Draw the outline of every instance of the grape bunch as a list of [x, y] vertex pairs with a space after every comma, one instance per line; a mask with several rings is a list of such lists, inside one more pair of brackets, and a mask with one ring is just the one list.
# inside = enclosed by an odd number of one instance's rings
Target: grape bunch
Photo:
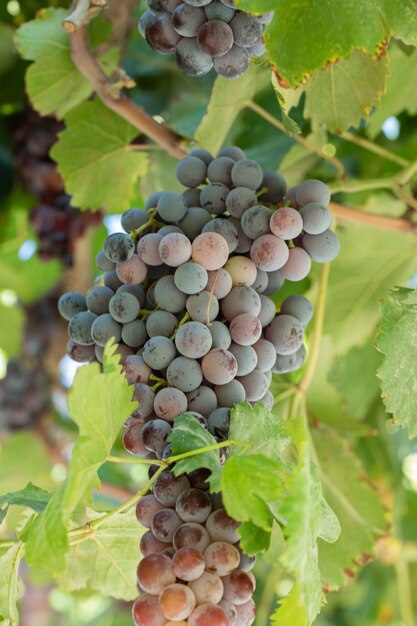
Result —
[[194, 77], [206, 75], [213, 67], [218, 74], [229, 79], [237, 78], [245, 73], [249, 66], [251, 57], [259, 57], [264, 54], [265, 48], [262, 38], [265, 27], [272, 20], [273, 11], [259, 16], [254, 16], [234, 8], [234, 0], [170, 0], [148, 0], [148, 7], [139, 20], [138, 27], [140, 32], [152, 49], [162, 54], [175, 53], [177, 65], [186, 75]]
[[[109, 339], [115, 338], [127, 381], [134, 386], [133, 398], [139, 405], [126, 423], [122, 442], [129, 453], [153, 459], [169, 458], [172, 449], [168, 439], [177, 417], [189, 412], [220, 443], [227, 440], [231, 408], [240, 402], [261, 403], [271, 410], [274, 400], [269, 388], [273, 373], [283, 374], [297, 371], [305, 361], [304, 334], [312, 315], [312, 306], [304, 296], [294, 294], [284, 299], [278, 312], [270, 296], [280, 290], [285, 280], [298, 282], [308, 275], [312, 262], [329, 262], [338, 255], [339, 241], [330, 229], [329, 190], [324, 183], [311, 179], [288, 191], [283, 177], [278, 172], [264, 172], [257, 162], [248, 159], [239, 147], [225, 147], [216, 157], [198, 148], [177, 164], [177, 177], [185, 192], [156, 192], [149, 197], [144, 211], [134, 208], [124, 213], [120, 221], [125, 232], [109, 235], [96, 259], [101, 275], [98, 283], [86, 296], [74, 291], [61, 296], [58, 305], [61, 314], [69, 323], [68, 354], [78, 362], [102, 360], [104, 347]], [[245, 626], [254, 623], [253, 578], [247, 571], [251, 560], [238, 549], [237, 526], [223, 510], [220, 496], [208, 495], [205, 474], [176, 477], [168, 470], [157, 478], [152, 493], [138, 504], [138, 519], [148, 530], [140, 543], [144, 558], [138, 568], [139, 586], [144, 593], [135, 604], [134, 615], [136, 626], [168, 626], [172, 623], [194, 626]], [[227, 448], [221, 448], [221, 460], [227, 459]]]

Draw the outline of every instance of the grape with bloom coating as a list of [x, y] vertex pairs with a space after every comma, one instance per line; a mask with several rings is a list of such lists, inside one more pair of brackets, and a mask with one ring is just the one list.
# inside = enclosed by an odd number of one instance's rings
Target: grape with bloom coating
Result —
[[245, 313], [239, 315], [233, 319], [230, 325], [230, 331], [233, 341], [238, 344], [244, 346], [251, 346], [259, 339], [262, 333], [262, 325], [258, 318], [250, 314]]
[[294, 316], [282, 314], [275, 318], [271, 324], [266, 330], [266, 339], [273, 344], [278, 354], [283, 355], [289, 355], [293, 354], [299, 349], [302, 344], [304, 336], [304, 332], [303, 327], [299, 321]]
[[230, 258], [226, 264], [224, 269], [229, 273], [232, 278], [232, 283], [234, 287], [241, 285], [251, 286], [255, 282], [257, 273], [257, 268], [254, 262], [246, 257], [238, 255]]
[[300, 211], [303, 221], [303, 228], [304, 232], [313, 235], [317, 235], [322, 233], [330, 227], [332, 219], [330, 211], [327, 207], [315, 202], [312, 202], [302, 207]]
[[206, 286], [205, 285], [206, 290], [214, 294], [215, 297], [219, 300], [225, 298], [232, 288], [232, 279], [230, 275], [224, 268], [219, 268], [221, 269], [210, 271], [208, 273], [208, 280]]
[[295, 192], [296, 202], [302, 207], [311, 202], [316, 202], [325, 206], [329, 205], [331, 194], [330, 196], [330, 191], [326, 184], [318, 180], [310, 179], [312, 180], [307, 180], [298, 185]]
[[191, 589], [185, 585], [176, 583], [165, 588], [159, 595], [159, 607], [165, 617], [172, 620], [178, 621], [186, 619], [189, 617], [196, 605], [196, 599]]
[[127, 284], [138, 284], [143, 282], [147, 275], [147, 267], [137, 254], [133, 254], [127, 261], [117, 263], [115, 269], [117, 276], [122, 283]]
[[278, 270], [284, 266], [288, 259], [289, 255], [289, 251], [285, 242], [281, 239], [272, 234], [266, 234], [256, 239], [252, 245], [250, 253], [251, 258], [256, 267], [267, 272]]
[[[158, 266], [163, 264], [163, 261], [160, 256], [159, 251], [159, 245], [162, 239], [162, 235], [158, 233], [151, 233], [143, 235], [139, 241], [137, 245], [137, 254], [142, 261], [148, 265], [153, 266]], [[136, 282], [142, 282], [141, 280]]]
[[205, 571], [199, 578], [191, 582], [189, 586], [192, 590], [196, 598], [198, 605], [208, 603], [218, 604], [223, 596], [224, 589], [222, 580], [218, 575]]
[[165, 626], [166, 622], [166, 618], [160, 610], [159, 605], [158, 597], [154, 595], [150, 595], [144, 594], [134, 602], [132, 611], [133, 619], [135, 626]]
[[177, 267], [188, 261], [191, 256], [191, 243], [187, 237], [179, 233], [172, 233], [163, 237], [159, 245], [159, 255], [163, 262], [171, 267]]
[[182, 356], [174, 359], [168, 367], [166, 374], [166, 379], [170, 386], [175, 387], [186, 393], [198, 388], [201, 385], [203, 377], [200, 365], [197, 360]]
[[207, 270], [217, 270], [225, 264], [229, 255], [229, 250], [226, 240], [219, 234], [209, 232], [211, 233], [202, 233], [192, 242], [192, 257], [195, 262], [200, 264]]
[[171, 427], [164, 419], [152, 419], [142, 426], [141, 437], [143, 445], [149, 450], [153, 452], [158, 456], [161, 456], [167, 444], [167, 439], [171, 432]]
[[227, 575], [237, 568], [240, 560], [240, 556], [238, 550], [230, 543], [222, 541], [210, 543], [204, 552], [204, 556], [206, 561], [206, 569], [210, 572], [222, 577]]
[[212, 345], [212, 337], [208, 328], [200, 322], [192, 321], [188, 322], [178, 329], [175, 339], [175, 344], [179, 352], [184, 356], [196, 359], [203, 357], [210, 349]]
[[178, 496], [190, 486], [187, 477], [183, 475], [176, 477], [171, 471], [167, 470], [158, 476], [153, 487], [153, 492], [157, 500], [161, 503], [169, 507], [174, 506], [177, 500]]
[[201, 365], [202, 371], [206, 380], [213, 384], [220, 385], [230, 382], [237, 375], [237, 362], [233, 354], [226, 350], [218, 349], [214, 349], [204, 356]]
[[205, 290], [199, 293], [188, 297], [186, 303], [186, 308], [192, 320], [195, 321], [208, 324], [214, 320], [215, 320], [218, 315], [219, 309], [219, 304], [215, 295]]
[[210, 543], [210, 537], [205, 527], [197, 523], [190, 522], [182, 525], [177, 531], [174, 536], [173, 543], [176, 550], [186, 547], [191, 547], [203, 553], [204, 551]]
[[173, 562], [173, 568], [177, 577], [184, 581], [190, 582], [196, 580], [202, 576], [205, 570], [205, 561], [201, 552], [191, 547], [183, 547], [175, 552], [172, 560]]
[[182, 520], [174, 510], [170, 508], [165, 508], [155, 513], [152, 521], [151, 530], [156, 539], [164, 543], [171, 544], [175, 533], [182, 524]]
[[225, 611], [217, 605], [213, 604], [202, 604], [196, 608], [189, 618], [188, 623], [189, 626], [229, 626], [229, 622]]
[[173, 387], [168, 387], [158, 391], [156, 394], [154, 404], [154, 409], [157, 416], [169, 422], [172, 421], [187, 410], [187, 398], [182, 391]]
[[257, 354], [254, 348], [256, 344], [262, 340], [258, 340], [253, 346], [245, 346], [234, 343], [230, 346], [230, 352], [235, 356], [237, 363], [238, 367], [237, 376], [244, 376], [248, 374], [254, 370], [257, 366], [258, 359]]
[[149, 494], [142, 497], [139, 501], [136, 506], [136, 516], [139, 523], [146, 528], [150, 529], [151, 527], [153, 516], [165, 506], [158, 502], [153, 494]]
[[340, 244], [338, 239], [334, 232], [330, 230], [323, 231], [323, 233], [316, 235], [305, 234], [302, 239], [302, 246], [308, 253], [312, 260], [321, 263], [326, 263], [332, 261], [338, 256], [340, 249]]
[[256, 317], [259, 315], [261, 308], [261, 299], [257, 292], [251, 286], [238, 286], [233, 288], [227, 296], [223, 300], [221, 304], [221, 309], [222, 313], [228, 321], [232, 321], [234, 318], [243, 313], [248, 313]]
[[165, 587], [171, 584], [175, 583], [176, 577], [173, 568], [171, 559], [164, 555], [159, 553], [149, 555], [142, 559], [139, 564], [137, 570], [137, 577], [141, 588], [147, 593], [153, 595], [157, 595], [162, 592]]
[[280, 268], [280, 272], [287, 280], [295, 282], [301, 281], [309, 275], [311, 268], [311, 259], [308, 253], [302, 247], [295, 247], [290, 249], [289, 250], [289, 256], [287, 261], [284, 266]]
[[[86, 297], [79, 292], [72, 291], [64, 294], [59, 298], [58, 305], [58, 309], [60, 314], [65, 320], [69, 321], [77, 314], [82, 312], [87, 311], [87, 306]], [[93, 309], [89, 308], [91, 312], [96, 313]]]
[[176, 287], [182, 292], [189, 295], [196, 294], [205, 289], [208, 282], [208, 272], [200, 265], [193, 262], [189, 262], [182, 265], [175, 270], [174, 280]]
[[303, 229], [303, 220], [299, 212], [290, 207], [282, 207], [272, 213], [270, 220], [270, 228], [272, 233], [277, 237], [284, 240], [292, 240], [299, 236]]
[[239, 541], [238, 527], [241, 525], [229, 516], [224, 508], [213, 511], [207, 520], [206, 527], [213, 541], [225, 541], [233, 544]]
[[282, 304], [281, 309], [281, 313], [293, 316], [293, 317], [297, 318], [304, 327], [311, 321], [313, 315], [313, 311], [311, 303], [304, 296], [296, 294], [287, 297]]
[[210, 497], [203, 491], [198, 489], [192, 488], [181, 493], [176, 502], [176, 511], [184, 522], [205, 523], [210, 514], [212, 507]]
[[251, 599], [255, 588], [254, 582], [251, 574], [239, 569], [236, 569], [229, 575], [223, 578], [224, 590], [224, 598], [235, 605], [239, 605], [244, 604]]

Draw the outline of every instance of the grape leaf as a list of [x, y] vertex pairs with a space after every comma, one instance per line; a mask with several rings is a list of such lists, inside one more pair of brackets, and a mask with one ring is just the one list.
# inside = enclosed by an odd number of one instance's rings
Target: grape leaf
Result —
[[240, 543], [247, 555], [254, 556], [260, 553], [264, 553], [270, 549], [272, 534], [271, 530], [267, 531], [257, 526], [251, 522], [242, 522], [239, 528]]
[[245, 107], [248, 101], [252, 100], [257, 93], [268, 85], [270, 73], [252, 65], [242, 77], [232, 81], [219, 76], [215, 81], [206, 114], [195, 133], [195, 140], [206, 149], [216, 153], [220, 150], [234, 122], [239, 114]]
[[65, 554], [69, 548], [67, 533], [67, 527], [73, 513], [77, 507], [88, 502], [93, 488], [99, 488], [100, 483], [97, 472], [108, 456], [121, 427], [134, 410], [138, 403], [132, 403], [132, 389], [128, 384], [118, 365], [119, 356], [115, 354], [116, 346], [109, 343], [105, 346], [103, 373], [97, 362], [80, 368], [77, 372], [73, 386], [69, 394], [69, 411], [79, 428], [79, 436], [73, 449], [68, 468], [68, 477], [53, 494], [46, 508], [34, 521], [24, 535], [27, 541], [26, 554], [28, 562], [51, 571], [55, 575], [62, 573], [65, 561]]
[[328, 428], [316, 428], [311, 430], [318, 459], [320, 475], [325, 497], [340, 521], [341, 533], [337, 542], [331, 545], [319, 540], [319, 561], [322, 583], [329, 589], [336, 589], [346, 583], [350, 574], [362, 560], [366, 560], [373, 550], [375, 537], [386, 533], [385, 511], [378, 495], [366, 476], [359, 460], [350, 449], [348, 443]]
[[128, 209], [135, 191], [136, 179], [147, 171], [148, 163], [147, 155], [134, 151], [130, 143], [139, 133], [134, 127], [104, 106], [98, 99], [82, 104], [68, 113], [65, 118], [67, 129], [59, 134], [59, 139], [51, 151], [51, 155], [58, 164], [58, 170], [65, 180], [67, 192], [73, 196], [73, 204], [83, 209], [97, 209], [105, 205], [109, 210], [119, 213]]
[[386, 57], [375, 59], [363, 52], [355, 51], [347, 59], [343, 59], [326, 69], [315, 73], [311, 78], [305, 88], [306, 96], [305, 115], [312, 119], [313, 126], [323, 125], [332, 132], [337, 132], [353, 126], [358, 127], [362, 119], [366, 119], [372, 108], [378, 106], [381, 97], [384, 92], [387, 69]]
[[271, 626], [288, 626], [289, 623], [292, 626], [308, 626], [310, 623], [308, 619], [305, 605], [301, 602], [299, 586], [297, 583], [291, 591], [288, 596], [280, 600], [277, 609], [271, 617]]
[[356, 419], [360, 420], [365, 418], [367, 413], [379, 395], [379, 385], [376, 375], [376, 371], [381, 359], [372, 342], [369, 342], [362, 347], [355, 346], [344, 355], [337, 357], [329, 373], [328, 378], [329, 382], [335, 385], [347, 406], [350, 414]]
[[25, 319], [23, 311], [20, 307], [15, 305], [7, 306], [0, 304], [0, 317], [1, 321], [0, 332], [0, 349], [4, 351], [8, 356], [9, 358], [19, 354], [22, 342], [22, 335]]
[[47, 491], [38, 487], [32, 483], [28, 483], [25, 488], [18, 491], [10, 492], [0, 496], [0, 507], [7, 505], [15, 505], [28, 507], [38, 513], [40, 513], [46, 506], [50, 498], [51, 494]]
[[18, 571], [20, 562], [23, 556], [24, 547], [22, 543], [17, 543], [6, 549], [0, 547], [0, 626], [18, 626], [19, 618], [16, 605], [18, 593]]
[[[167, 440], [172, 444], [172, 456], [176, 456], [210, 446], [214, 445], [217, 443], [213, 436], [198, 422], [196, 418], [188, 414], [184, 414], [176, 418], [174, 427]], [[212, 493], [220, 491], [220, 482], [221, 470], [219, 450], [216, 449], [199, 454], [197, 454], [176, 462], [173, 468], [173, 472], [177, 475], [190, 472], [200, 468], [208, 468], [211, 472], [209, 479]]]
[[[138, 594], [136, 584], [136, 570], [139, 558], [139, 554], [137, 548], [141, 533], [136, 517], [134, 507], [129, 512], [119, 514], [102, 523], [86, 540], [71, 547], [66, 557], [66, 567], [60, 574], [57, 581], [61, 589], [67, 592], [73, 592], [79, 590], [97, 591], [102, 595], [128, 601], [133, 600]], [[96, 519], [101, 516], [97, 514], [91, 518]]]
[[[262, 454], [269, 458], [274, 460], [281, 457], [282, 453], [290, 442], [290, 439], [286, 430], [282, 419], [277, 419], [277, 417], [260, 402], [258, 402], [252, 407], [247, 403], [242, 403], [235, 406], [231, 411], [231, 418], [229, 432], [230, 439], [241, 442], [249, 442], [250, 446], [246, 453], [255, 454]], [[240, 448], [232, 448], [231, 454], [240, 454]]]
[[417, 347], [416, 317], [417, 311], [417, 291], [403, 288], [391, 290], [381, 304], [382, 318], [377, 339], [377, 348], [384, 356], [382, 364], [378, 371], [378, 376], [381, 382], [382, 399], [387, 410], [393, 415], [394, 421], [407, 429], [410, 438], [417, 436], [417, 400], [415, 390], [417, 374], [417, 367], [415, 357], [415, 351]]

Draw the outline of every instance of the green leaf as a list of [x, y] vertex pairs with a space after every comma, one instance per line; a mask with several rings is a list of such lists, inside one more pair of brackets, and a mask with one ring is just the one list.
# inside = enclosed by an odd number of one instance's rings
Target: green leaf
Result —
[[28, 483], [25, 488], [18, 491], [8, 493], [0, 496], [0, 507], [7, 505], [15, 505], [28, 507], [38, 513], [44, 510], [50, 498], [50, 493], [42, 489], [31, 483]]
[[104, 205], [111, 211], [119, 213], [127, 210], [134, 195], [137, 178], [147, 172], [148, 158], [146, 154], [134, 151], [130, 143], [139, 133], [134, 127], [104, 106], [98, 99], [81, 104], [65, 116], [66, 129], [59, 134], [59, 139], [51, 151], [51, 155], [57, 162], [59, 171], [66, 183], [66, 191], [73, 196], [74, 205], [84, 209], [98, 209]]
[[383, 362], [378, 371], [378, 376], [381, 382], [381, 388], [382, 398], [386, 408], [393, 415], [394, 421], [407, 429], [410, 438], [417, 436], [417, 398], [415, 392], [417, 373], [417, 366], [415, 356], [417, 345], [416, 316], [417, 312], [417, 290], [403, 289], [390, 290], [389, 294], [381, 304], [382, 318], [377, 339], [377, 348], [384, 356]]
[[0, 349], [4, 351], [8, 356], [9, 358], [19, 354], [22, 342], [22, 336], [25, 318], [22, 309], [18, 306], [5, 306], [0, 303]]
[[214, 84], [207, 112], [195, 134], [196, 141], [207, 150], [217, 153], [223, 145], [230, 130], [238, 115], [262, 88], [268, 85], [270, 72], [251, 65], [249, 69], [242, 77], [232, 81], [221, 77], [217, 78]]
[[68, 469], [68, 478], [52, 496], [46, 508], [37, 518], [26, 533], [27, 545], [26, 555], [29, 563], [43, 567], [56, 575], [62, 572], [65, 561], [65, 554], [69, 548], [67, 533], [67, 527], [76, 508], [90, 501], [92, 489], [98, 489], [100, 485], [97, 472], [110, 453], [120, 429], [137, 405], [131, 401], [132, 391], [118, 365], [119, 356], [115, 354], [116, 346], [108, 342], [104, 354], [104, 371], [101, 372], [98, 362], [80, 368], [77, 372], [73, 386], [69, 394], [69, 412], [79, 428], [79, 436], [73, 449]]
[[322, 582], [329, 589], [336, 589], [346, 583], [350, 572], [354, 571], [360, 563], [367, 559], [373, 551], [375, 538], [386, 533], [385, 512], [379, 496], [364, 473], [363, 465], [352, 451], [347, 441], [342, 439], [334, 432], [326, 428], [312, 429], [313, 439], [318, 458], [320, 475], [325, 497], [340, 522], [341, 533], [337, 542], [331, 545], [319, 540], [319, 562]]
[[[128, 512], [116, 515], [110, 518], [97, 528], [91, 536], [84, 541], [71, 547], [66, 559], [66, 568], [58, 577], [58, 583], [61, 589], [67, 592], [72, 592], [80, 590], [96, 591], [103, 595], [126, 601], [130, 601], [136, 598], [137, 594], [136, 577], [136, 570], [139, 558], [138, 544], [141, 534], [141, 528], [138, 524], [134, 508]], [[100, 518], [98, 513], [93, 519]]]
[[6, 549], [0, 548], [0, 626], [18, 626], [19, 618], [16, 605], [18, 593], [18, 575], [19, 565], [23, 555], [23, 549], [24, 547], [22, 543], [17, 543], [11, 547]]
[[379, 355], [372, 342], [368, 343], [360, 347], [355, 346], [343, 356], [339, 356], [335, 361], [328, 375], [328, 379], [331, 384], [335, 385], [347, 406], [350, 415], [359, 420], [364, 419], [373, 404], [379, 396], [379, 385], [376, 375], [376, 371], [381, 360]]
[[353, 126], [358, 127], [362, 119], [366, 119], [373, 107], [378, 106], [381, 97], [384, 92], [387, 69], [386, 57], [375, 59], [363, 52], [354, 51], [348, 59], [343, 59], [333, 64], [327, 69], [316, 72], [311, 78], [305, 88], [306, 95], [305, 116], [311, 118], [314, 126], [322, 125], [332, 132], [337, 132]]
[[271, 530], [265, 530], [257, 526], [250, 522], [242, 522], [239, 528], [240, 543], [246, 554], [253, 556], [260, 553], [264, 553], [270, 549], [271, 545], [271, 538], [272, 534]]
[[403, 111], [407, 111], [411, 115], [417, 114], [417, 104], [415, 96], [415, 85], [417, 81], [417, 50], [413, 49], [405, 51], [397, 45], [391, 45], [389, 49], [389, 73], [387, 81], [386, 92], [379, 107], [373, 112], [369, 120], [366, 130], [371, 138], [375, 138], [379, 133], [384, 122], [388, 117], [397, 115]]
[[271, 617], [271, 626], [288, 626], [289, 623], [292, 626], [307, 626], [311, 623], [308, 618], [306, 608], [301, 600], [299, 586], [296, 584], [291, 591], [288, 596], [280, 600], [277, 609]]
[[[213, 436], [198, 422], [196, 418], [188, 414], [184, 414], [176, 418], [174, 428], [168, 439], [172, 446], [172, 456], [176, 456], [214, 445], [217, 443]], [[210, 470], [211, 474], [209, 480], [212, 492], [218, 492], [220, 489], [220, 482], [221, 470], [219, 450], [216, 449], [192, 456], [179, 461], [175, 463], [173, 470], [176, 475], [190, 472], [200, 468], [206, 468]]]
[[[229, 432], [230, 439], [241, 442], [247, 442], [251, 445], [245, 454], [261, 454], [273, 460], [281, 457], [283, 452], [290, 442], [290, 439], [282, 419], [280, 419], [264, 406], [261, 402], [257, 402], [253, 408], [247, 403], [242, 403], [235, 406], [231, 411], [231, 418]], [[231, 448], [231, 454], [240, 454], [241, 450], [238, 448]]]
[[13, 44], [13, 37], [14, 31], [13, 27], [7, 24], [0, 23], [0, 73], [4, 73], [12, 67], [16, 59], [16, 55]]

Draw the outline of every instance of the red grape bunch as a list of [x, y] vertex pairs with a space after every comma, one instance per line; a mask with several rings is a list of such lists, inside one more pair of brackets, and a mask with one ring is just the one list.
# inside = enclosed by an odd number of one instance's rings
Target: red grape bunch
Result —
[[206, 75], [213, 67], [219, 75], [229, 79], [237, 78], [245, 73], [249, 66], [251, 57], [260, 57], [266, 52], [262, 37], [265, 27], [273, 19], [273, 11], [256, 17], [234, 8], [234, 0], [169, 0], [148, 0], [148, 9], [142, 14], [138, 24], [139, 31], [152, 49], [161, 54], [175, 53], [177, 65], [186, 75], [195, 77]]
[[[58, 300], [60, 313], [69, 323], [68, 354], [78, 362], [102, 360], [104, 346], [111, 337], [116, 340], [127, 380], [133, 386], [138, 407], [127, 422], [122, 442], [130, 453], [152, 459], [169, 458], [172, 449], [167, 440], [178, 416], [189, 413], [220, 442], [227, 440], [231, 408], [240, 402], [262, 403], [271, 410], [274, 401], [269, 388], [273, 373], [283, 374], [297, 371], [305, 361], [304, 333], [312, 315], [312, 306], [303, 295], [291, 295], [284, 300], [278, 313], [271, 297], [287, 281], [300, 281], [308, 275], [312, 260], [323, 264], [337, 257], [340, 242], [330, 229], [329, 190], [324, 183], [311, 179], [288, 191], [283, 177], [278, 172], [266, 172], [237, 147], [225, 147], [215, 158], [205, 150], [195, 149], [177, 165], [177, 179], [187, 188], [182, 192], [156, 192], [147, 200], [145, 211], [130, 208], [120, 219], [125, 232], [109, 235], [96, 261], [103, 276], [86, 296], [76, 291], [65, 294]], [[166, 626], [187, 623], [191, 626], [245, 626], [253, 623], [253, 577], [246, 571], [248, 558], [240, 554], [236, 526], [223, 510], [219, 497], [207, 494], [206, 477], [201, 474], [177, 477], [167, 471], [156, 480], [153, 491], [138, 507], [138, 519], [148, 530], [140, 547], [145, 558], [138, 569], [139, 586], [144, 593], [136, 603], [134, 613], [137, 626]], [[226, 459], [227, 449], [221, 448], [221, 458]]]

